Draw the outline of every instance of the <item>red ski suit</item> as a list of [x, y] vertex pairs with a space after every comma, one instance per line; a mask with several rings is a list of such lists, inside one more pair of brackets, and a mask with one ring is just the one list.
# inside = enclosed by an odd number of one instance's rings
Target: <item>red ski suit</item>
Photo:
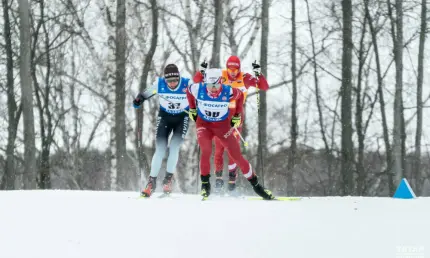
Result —
[[[257, 87], [261, 90], [266, 91], [269, 87], [268, 83], [266, 79], [262, 74], [257, 78], [248, 73], [241, 72], [233, 79], [228, 73], [226, 68], [223, 72], [223, 84], [228, 85], [234, 88], [240, 89], [244, 93], [244, 98], [243, 103], [245, 103], [247, 95], [247, 91], [249, 87]], [[215, 172], [223, 171], [224, 160], [223, 162], [224, 147], [218, 137], [215, 137], [215, 151], [214, 156]], [[236, 170], [237, 166], [232, 157], [229, 155], [228, 171], [231, 172]], [[202, 82], [204, 77], [200, 71], [197, 71], [192, 79], [196, 83]], [[245, 110], [243, 107], [241, 113], [241, 124], [238, 128], [238, 132], [242, 133], [242, 128], [245, 118]], [[238, 113], [236, 109], [234, 101], [230, 107], [230, 112], [234, 113], [234, 112]], [[235, 139], [240, 146], [240, 138], [235, 130], [234, 132]]]
[[[222, 85], [223, 88], [227, 86], [230, 90], [230, 95], [229, 99], [230, 103], [233, 99], [236, 103], [236, 108], [234, 113], [230, 108], [229, 113], [227, 118], [223, 120], [214, 122], [209, 122], [198, 116], [196, 122], [197, 138], [201, 153], [200, 158], [200, 173], [204, 176], [210, 174], [211, 167], [210, 160], [212, 153], [212, 141], [214, 137], [218, 138], [223, 147], [226, 149], [233, 161], [237, 163], [244, 175], [247, 179], [251, 178], [254, 174], [249, 162], [242, 156], [240, 146], [234, 135], [234, 128], [231, 127], [231, 119], [235, 114], [239, 114], [243, 112], [243, 106], [244, 94], [239, 90], [226, 85]], [[187, 96], [190, 109], [195, 109], [199, 110], [199, 106], [196, 103], [200, 87], [205, 85], [200, 83], [198, 84], [194, 84], [188, 87]], [[208, 94], [205, 89], [204, 94]]]

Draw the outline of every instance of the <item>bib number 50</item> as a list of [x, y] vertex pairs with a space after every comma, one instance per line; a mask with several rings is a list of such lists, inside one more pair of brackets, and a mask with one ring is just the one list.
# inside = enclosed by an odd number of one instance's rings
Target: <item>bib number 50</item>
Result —
[[207, 111], [206, 109], [205, 114], [206, 116], [215, 118], [218, 117], [219, 117], [220, 113], [221, 112], [211, 111]]

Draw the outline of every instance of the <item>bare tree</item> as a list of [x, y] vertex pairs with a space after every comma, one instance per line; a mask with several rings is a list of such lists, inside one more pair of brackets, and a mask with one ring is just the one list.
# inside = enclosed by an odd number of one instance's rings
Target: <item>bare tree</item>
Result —
[[[166, 7], [162, 7], [163, 12], [161, 18], [168, 37], [175, 50], [180, 56], [185, 66], [186, 71], [191, 74], [194, 74], [198, 67], [201, 61], [200, 59], [202, 50], [208, 40], [209, 37], [213, 35], [213, 30], [208, 28], [213, 28], [210, 21], [212, 21], [206, 6], [207, 0], [187, 0], [179, 2], [184, 15], [179, 15], [177, 10], [173, 12]], [[198, 10], [193, 12], [192, 10], [193, 6], [192, 3], [194, 3]], [[173, 30], [169, 24], [174, 24], [175, 30]], [[181, 25], [186, 28], [183, 30], [179, 30], [175, 28], [182, 28]], [[182, 41], [179, 39], [185, 39], [185, 43], [181, 45]], [[170, 17], [168, 23], [166, 16]]]
[[[244, 59], [248, 54], [254, 43], [261, 26], [260, 20], [261, 18], [261, 9], [257, 1], [250, 1], [249, 4], [233, 4], [234, 0], [225, 0], [226, 4], [225, 13], [225, 26], [224, 33], [227, 38], [227, 46], [230, 50], [230, 54], [233, 55], [239, 56], [240, 59]], [[241, 25], [241, 21], [245, 19], [247, 22]], [[240, 49], [241, 44], [244, 44], [244, 48]], [[249, 36], [248, 40], [245, 42], [246, 36]], [[253, 10], [253, 15], [248, 14]]]
[[17, 109], [17, 104], [15, 98], [14, 75], [14, 70], [12, 42], [12, 34], [9, 14], [10, 6], [7, 0], [2, 0], [4, 21], [4, 33], [6, 56], [7, 97], [8, 105], [8, 137], [6, 151], [6, 159], [3, 179], [0, 184], [0, 189], [15, 189], [15, 181], [16, 177], [15, 164], [15, 158], [14, 154], [15, 150], [15, 142], [17, 134], [17, 129], [22, 109], [21, 105]]
[[423, 124], [423, 99], [422, 94], [423, 90], [424, 64], [424, 56], [425, 44], [427, 29], [427, 11], [426, 0], [422, 0], [421, 5], [421, 20], [419, 41], [418, 64], [417, 87], [417, 93], [416, 97], [417, 107], [417, 120], [415, 140], [415, 150], [414, 157], [415, 155], [414, 166], [414, 172], [415, 186], [417, 193], [421, 193], [422, 185], [420, 182], [425, 180], [421, 180], [422, 175], [421, 168], [421, 144]]
[[115, 79], [116, 71], [116, 27], [115, 22], [117, 9], [116, 0], [108, 0], [106, 4], [104, 0], [101, 9], [104, 13], [104, 21], [107, 31], [107, 47], [108, 55], [105, 68], [106, 70], [102, 80], [105, 84], [107, 95], [107, 104], [109, 112], [110, 138], [110, 154], [109, 152], [110, 160], [110, 186], [111, 190], [117, 190], [118, 183], [117, 180], [118, 176], [117, 171], [117, 162], [118, 164], [116, 149], [115, 134], [116, 130], [115, 125], [116, 125], [115, 116], [115, 87], [116, 77]]
[[[257, 101], [258, 109], [258, 142], [257, 153], [258, 157], [257, 162], [257, 170], [262, 176], [262, 183], [264, 184], [265, 173], [264, 168], [264, 161], [267, 150], [266, 141], [267, 143], [267, 99], [265, 91], [258, 91], [258, 97]], [[268, 45], [269, 23], [269, 10], [270, 0], [263, 0], [262, 5], [262, 30], [261, 37], [260, 60], [262, 69], [262, 73], [267, 76], [268, 54]]]
[[[396, 72], [396, 80], [394, 104], [394, 113], [393, 136], [393, 170], [392, 172], [395, 180], [392, 184], [397, 185], [400, 181], [403, 175], [403, 169], [404, 155], [402, 155], [402, 148], [403, 142], [402, 138], [404, 129], [403, 102], [402, 94], [403, 90], [403, 5], [402, 0], [396, 0], [395, 4], [396, 16], [394, 19], [392, 12], [391, 1], [387, 0], [388, 11], [391, 22], [392, 31], [391, 35], [393, 39], [393, 52], [395, 60]], [[395, 191], [391, 188], [391, 192]]]
[[375, 58], [377, 79], [377, 89], [380, 109], [381, 115], [383, 136], [385, 148], [386, 156], [386, 169], [385, 171], [388, 175], [388, 185], [391, 192], [394, 187], [393, 184], [391, 169], [393, 160], [392, 155], [391, 146], [389, 138], [389, 134], [387, 121], [385, 107], [385, 100], [383, 86], [383, 74], [381, 66], [381, 63], [377, 38], [379, 28], [375, 28], [374, 23], [373, 25], [374, 20], [371, 15], [369, 9], [369, 0], [364, 0], [365, 8], [365, 14], [367, 18], [372, 39], [372, 43], [375, 54]]
[[220, 67], [220, 61], [221, 43], [222, 39], [223, 23], [223, 4], [224, 0], [214, 0], [215, 8], [215, 12], [214, 33], [214, 38], [212, 48], [212, 57], [210, 62], [210, 66], [213, 67]]
[[[116, 13], [116, 19], [115, 26], [116, 30], [115, 45], [115, 60], [116, 64], [115, 77], [115, 135], [116, 139], [115, 144], [116, 144], [117, 166], [117, 175], [121, 175], [121, 178], [125, 180], [127, 178], [126, 174], [126, 164], [125, 164], [127, 155], [126, 146], [126, 135], [125, 112], [125, 77], [126, 53], [127, 45], [125, 25], [126, 21], [126, 5], [125, 0], [117, 0]], [[125, 181], [121, 185], [126, 186]]]
[[28, 0], [20, 0], [19, 3], [20, 31], [20, 76], [22, 96], [22, 104], [24, 124], [24, 141], [25, 149], [24, 153], [25, 165], [24, 169], [25, 173], [24, 184], [25, 189], [36, 189], [36, 176], [37, 172], [36, 161], [35, 131], [33, 107], [33, 87], [31, 79], [30, 48], [30, 12]]
[[[159, 16], [159, 9], [156, 0], [151, 0], [150, 3], [151, 17], [152, 31], [150, 47], [148, 51], [145, 56], [143, 63], [143, 67], [141, 71], [139, 86], [139, 91], [142, 92], [146, 89], [147, 85], [148, 75], [150, 71], [151, 66], [151, 62], [156, 51], [159, 33], [158, 34]], [[147, 178], [149, 175], [149, 163], [146, 155], [144, 151], [143, 141], [142, 137], [143, 119], [143, 109], [137, 109], [136, 114], [137, 118], [136, 121], [136, 132], [137, 138], [135, 142], [136, 146], [136, 150], [138, 151], [139, 167], [141, 177]]]
[[287, 194], [291, 195], [295, 192], [294, 187], [294, 169], [296, 160], [297, 150], [298, 127], [297, 108], [297, 89], [296, 66], [296, 7], [295, 0], [291, 0], [292, 24], [292, 33], [291, 38], [292, 42], [291, 49], [291, 62], [292, 84], [292, 94], [291, 117], [291, 125], [290, 132], [291, 142], [289, 154], [288, 158], [287, 175], [287, 185], [290, 185], [287, 188]]
[[343, 187], [343, 195], [348, 195], [352, 194], [354, 188], [353, 173], [354, 156], [353, 152], [352, 131], [352, 51], [353, 47], [352, 36], [352, 4], [351, 0], [342, 0], [343, 26], [343, 36], [342, 73], [342, 79], [341, 94], [342, 98], [341, 113], [342, 135], [342, 148], [341, 153], [342, 159], [341, 168]]

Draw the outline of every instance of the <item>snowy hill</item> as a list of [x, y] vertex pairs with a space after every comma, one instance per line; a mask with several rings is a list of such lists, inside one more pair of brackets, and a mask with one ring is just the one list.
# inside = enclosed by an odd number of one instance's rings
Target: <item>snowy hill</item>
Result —
[[320, 198], [305, 198], [300, 201], [253, 201], [218, 197], [203, 203], [198, 196], [176, 194], [171, 198], [136, 199], [137, 194], [129, 192], [51, 191], [0, 191], [0, 257], [5, 258], [127, 258], [155, 258], [167, 257], [200, 258], [253, 257], [268, 258], [327, 257], [331, 258], [368, 257], [383, 258], [430, 257], [430, 198], [420, 198], [413, 200], [402, 200], [387, 198], [334, 197]]

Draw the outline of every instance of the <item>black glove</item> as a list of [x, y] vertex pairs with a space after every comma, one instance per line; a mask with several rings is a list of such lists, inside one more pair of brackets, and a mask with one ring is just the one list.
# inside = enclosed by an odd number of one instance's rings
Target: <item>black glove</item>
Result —
[[241, 123], [241, 115], [239, 114], [237, 114], [233, 116], [231, 120], [231, 126], [234, 127], [239, 127]]
[[205, 73], [206, 68], [207, 70], [208, 64], [205, 59], [200, 65], [200, 71], [202, 74], [206, 74]]
[[144, 101], [144, 97], [140, 94], [138, 94], [138, 95], [133, 101], [133, 105], [135, 109], [136, 107], [136, 109], [140, 107]]
[[255, 77], [259, 77], [261, 73], [261, 67], [257, 62], [255, 59], [254, 63], [252, 63], [253, 70]]

